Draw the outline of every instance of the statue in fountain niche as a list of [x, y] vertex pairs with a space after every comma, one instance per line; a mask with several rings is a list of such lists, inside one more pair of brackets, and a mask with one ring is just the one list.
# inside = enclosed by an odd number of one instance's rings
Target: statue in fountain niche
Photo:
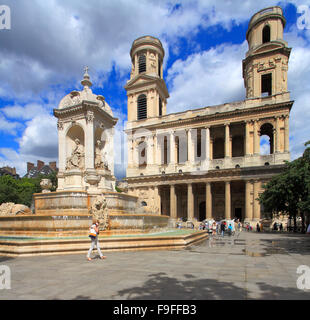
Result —
[[95, 148], [95, 168], [98, 169], [107, 169], [108, 171], [109, 167], [108, 169], [107, 153], [105, 150], [104, 155], [102, 158], [101, 151], [101, 141], [99, 140], [97, 140]]
[[99, 140], [96, 141], [95, 150], [95, 168], [97, 169], [101, 169], [105, 168], [104, 161], [102, 161], [101, 150], [101, 141]]
[[77, 137], [75, 140], [75, 146], [73, 150], [72, 151], [71, 156], [67, 158], [66, 169], [72, 169], [76, 168], [83, 169], [84, 165], [84, 149], [83, 145], [80, 144], [80, 141]]

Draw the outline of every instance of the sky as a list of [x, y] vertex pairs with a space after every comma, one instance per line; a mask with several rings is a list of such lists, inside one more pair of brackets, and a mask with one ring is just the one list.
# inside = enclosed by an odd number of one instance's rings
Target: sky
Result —
[[[304, 149], [304, 143], [310, 139], [310, 0], [275, 1], [223, 0], [185, 0], [181, 1], [149, 0], [9, 0], [1, 0], [0, 5], [7, 5], [10, 10], [10, 28], [0, 30], [0, 166], [14, 166], [21, 177], [26, 174], [27, 162], [58, 161], [57, 119], [53, 115], [53, 109], [57, 108], [62, 97], [74, 90], [80, 90], [85, 65], [89, 66], [89, 73], [93, 84], [92, 89], [94, 93], [103, 95], [118, 119], [115, 132], [115, 176], [120, 179], [125, 176], [126, 162], [126, 138], [123, 132], [127, 118], [127, 97], [124, 87], [130, 76], [131, 62], [129, 53], [133, 41], [140, 36], [149, 35], [159, 38], [165, 48], [164, 75], [170, 96], [167, 106], [167, 113], [171, 113], [246, 99], [242, 75], [242, 61], [248, 48], [245, 36], [250, 18], [258, 11], [269, 6], [280, 5], [287, 21], [284, 31], [284, 38], [292, 49], [289, 62], [288, 79], [288, 88], [294, 101], [290, 116], [290, 151], [292, 160], [300, 156]], [[2, 21], [3, 14], [0, 9], [0, 27], [9, 21]], [[266, 141], [262, 140], [262, 151], [267, 147]]]

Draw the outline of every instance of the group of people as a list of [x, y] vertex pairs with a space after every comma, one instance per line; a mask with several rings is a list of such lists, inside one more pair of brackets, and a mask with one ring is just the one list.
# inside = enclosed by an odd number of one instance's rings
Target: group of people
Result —
[[234, 235], [236, 231], [242, 232], [242, 222], [237, 219], [234, 220], [223, 220], [218, 222], [214, 221], [205, 221], [200, 224], [199, 229], [202, 230], [207, 230], [210, 234], [214, 235], [218, 234], [224, 236], [225, 232], [229, 235]]

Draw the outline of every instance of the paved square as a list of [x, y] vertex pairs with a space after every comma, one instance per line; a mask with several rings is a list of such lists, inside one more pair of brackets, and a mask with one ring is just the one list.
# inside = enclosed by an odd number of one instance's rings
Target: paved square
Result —
[[296, 272], [298, 266], [303, 265], [310, 267], [310, 237], [302, 235], [281, 233], [276, 234], [243, 232], [232, 237], [225, 236], [224, 239], [219, 236], [206, 240], [201, 244], [178, 251], [160, 251], [114, 252], [107, 253], [107, 260], [100, 260], [94, 250], [95, 259], [90, 262], [86, 260], [86, 254], [26, 257], [14, 258], [0, 257], [0, 265], [10, 266], [11, 272], [11, 289], [0, 289], [0, 299], [100, 299], [111, 300], [115, 299], [126, 300], [131, 299], [160, 300], [173, 299], [181, 300], [200, 299], [205, 300], [214, 299], [310, 299], [310, 290], [299, 290], [296, 283], [299, 276]]

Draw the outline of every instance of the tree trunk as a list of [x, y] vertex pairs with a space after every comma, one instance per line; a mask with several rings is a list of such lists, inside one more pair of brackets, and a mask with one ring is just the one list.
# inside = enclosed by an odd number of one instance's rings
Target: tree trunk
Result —
[[294, 232], [297, 232], [297, 226], [296, 213], [295, 213], [293, 217], [294, 225]]
[[302, 222], [301, 233], [305, 233], [305, 217], [304, 212], [301, 212], [301, 220]]

